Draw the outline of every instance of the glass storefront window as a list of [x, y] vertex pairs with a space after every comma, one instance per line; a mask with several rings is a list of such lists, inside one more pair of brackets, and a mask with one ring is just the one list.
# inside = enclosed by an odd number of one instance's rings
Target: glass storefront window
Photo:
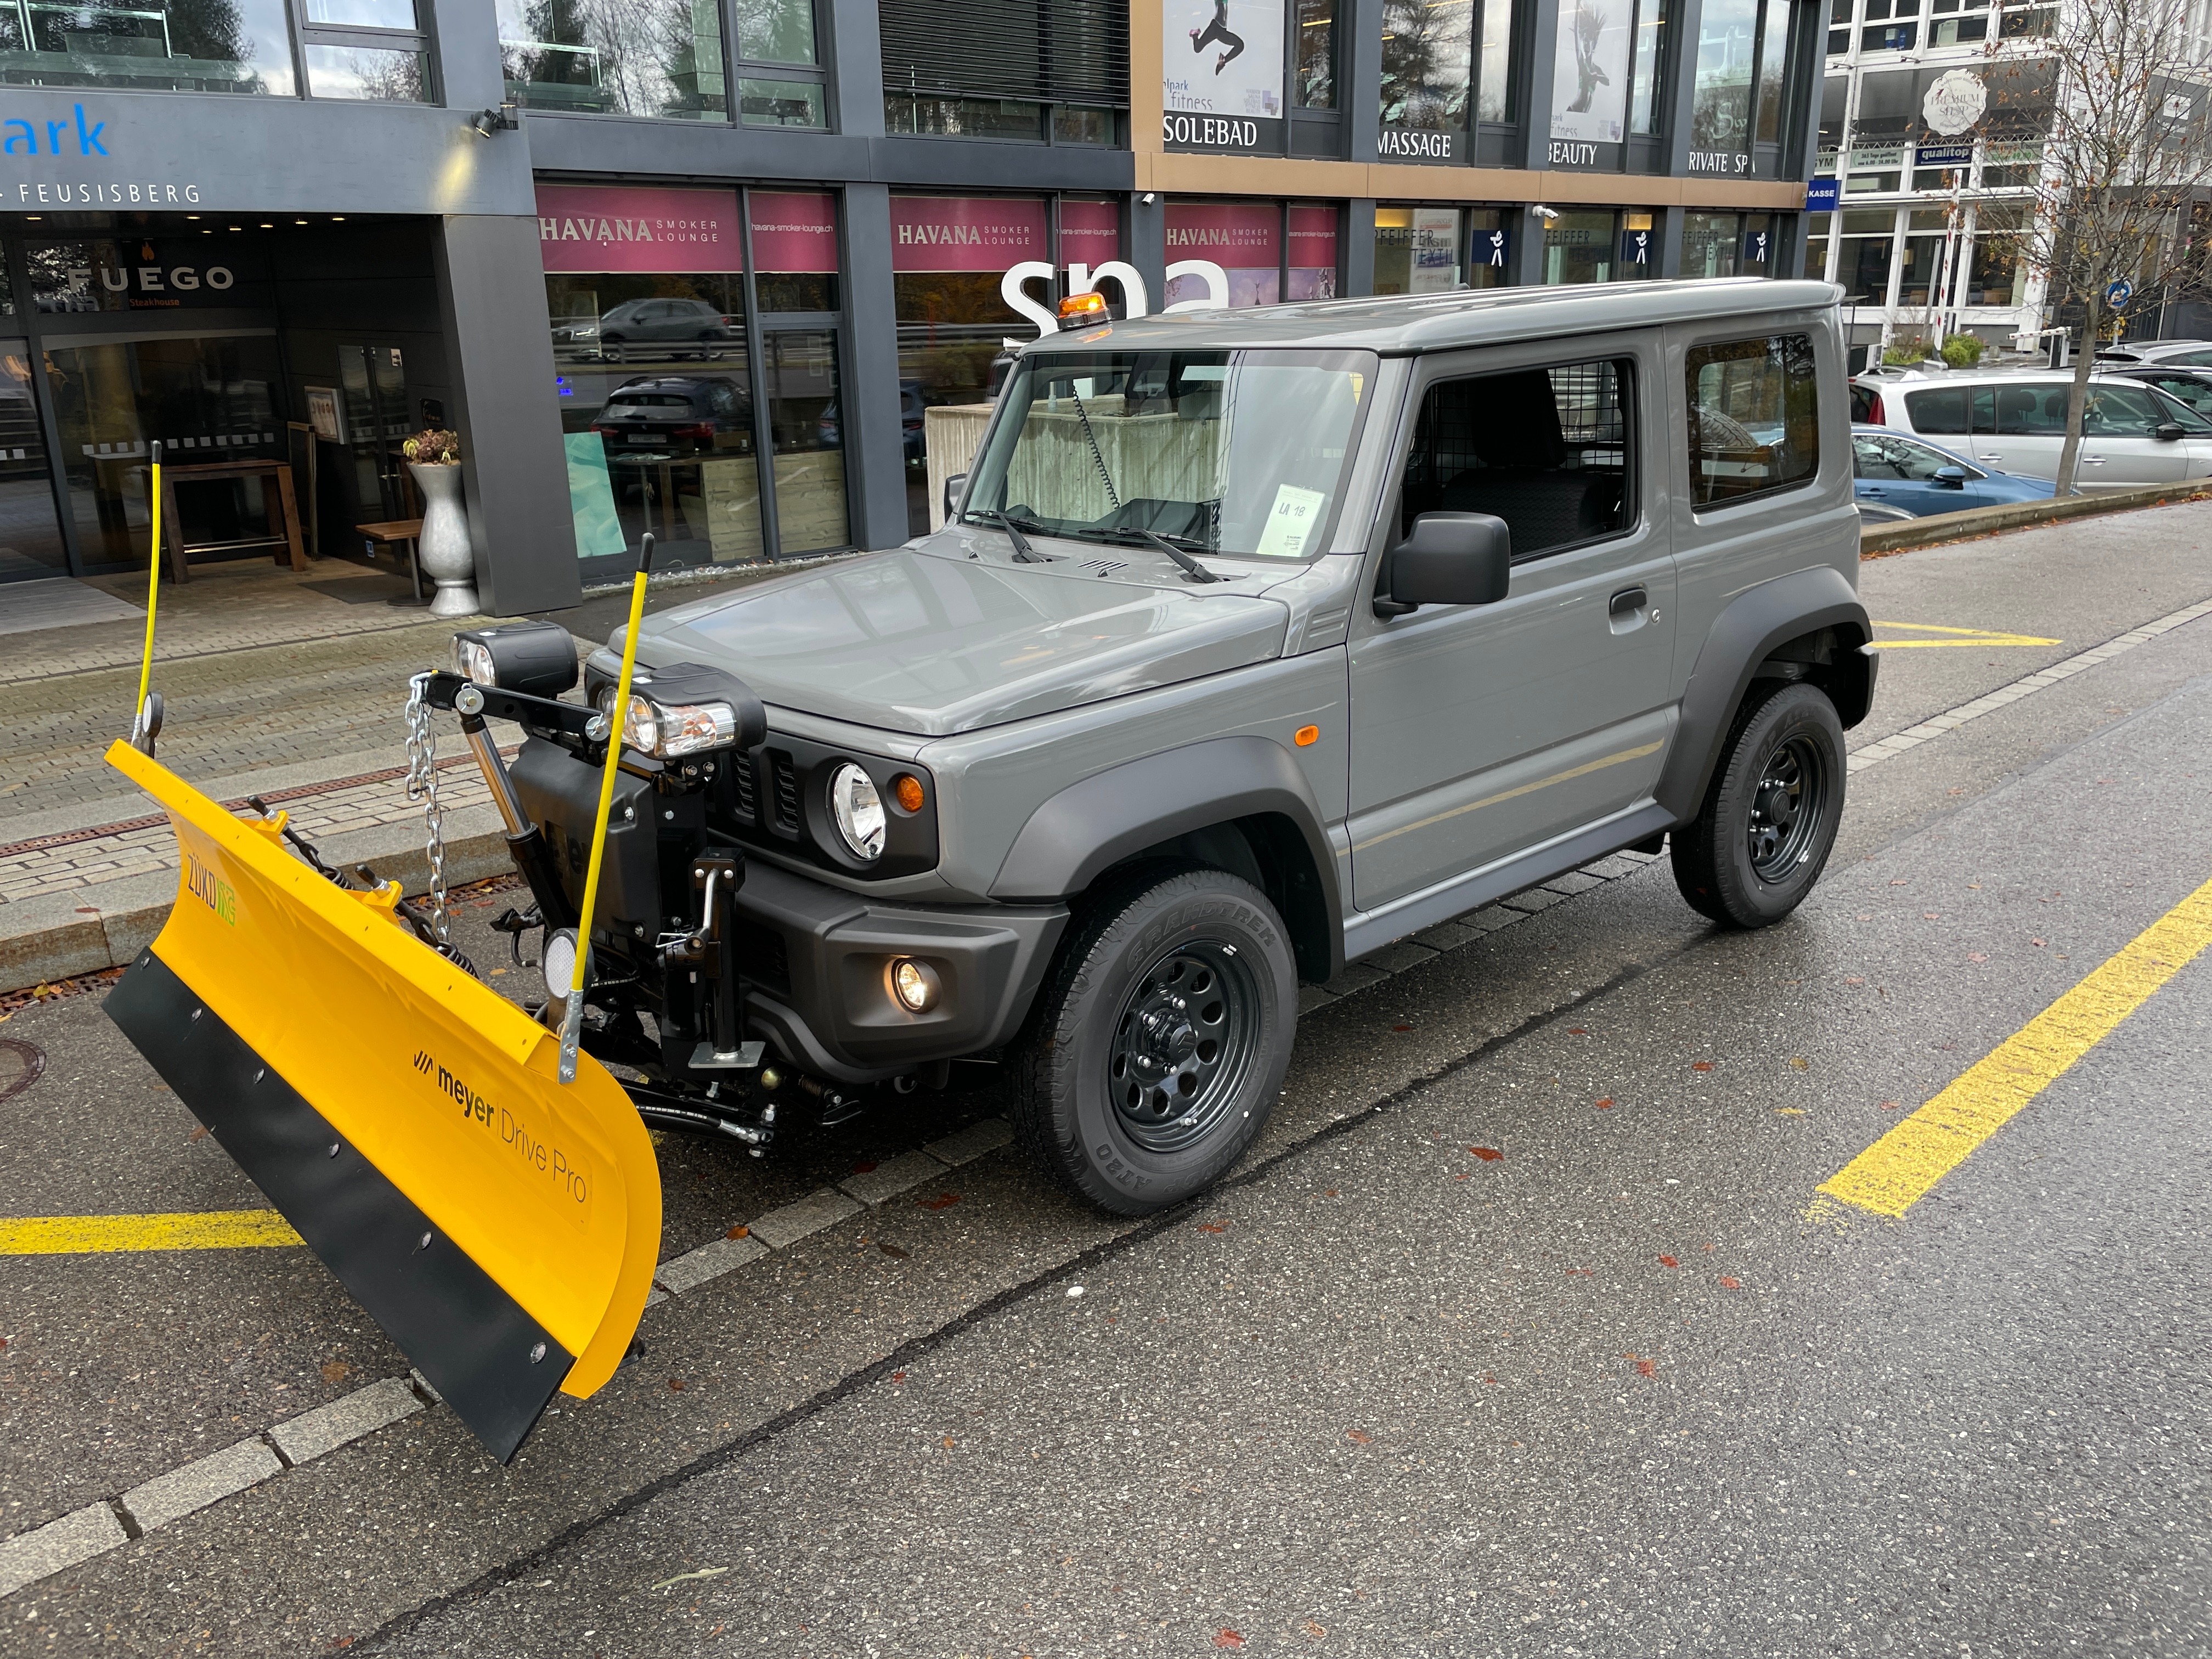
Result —
[[275, 500], [258, 478], [191, 481], [186, 469], [195, 461], [284, 459], [283, 427], [276, 397], [283, 370], [274, 331], [204, 336], [186, 334], [69, 345], [65, 335], [48, 339], [44, 369], [59, 436], [69, 503], [83, 562], [88, 568], [143, 564], [150, 525], [149, 444], [163, 441], [180, 513], [191, 521], [194, 539], [224, 540], [267, 534]]
[[1756, 141], [1764, 145], [1781, 143], [1781, 116], [1784, 93], [1790, 10], [1786, 5], [1769, 0], [1765, 9], [1755, 90], [1756, 108], [1753, 129]]
[[1942, 287], [1946, 252], [1954, 260], [1961, 250], [1959, 235], [1948, 222], [1945, 210], [1918, 210], [1908, 214], [1903, 269], [1899, 281], [1899, 303], [1903, 306], [1924, 307], [1931, 303]]
[[64, 574], [68, 566], [59, 530], [43, 430], [34, 399], [27, 341], [18, 339], [0, 340], [0, 579]]
[[1292, 302], [1334, 298], [1337, 293], [1339, 210], [1333, 204], [1294, 204], [1289, 208], [1288, 288], [1285, 298]]
[[1042, 135], [1043, 105], [1018, 100], [886, 93], [885, 100], [886, 131], [895, 135], [1038, 140]]
[[1662, 130], [1664, 116], [1660, 96], [1667, 22], [1667, 0], [1642, 0], [1635, 29], [1630, 105], [1630, 131], [1639, 136], [1656, 135]]
[[1189, 301], [1238, 307], [1275, 304], [1282, 298], [1282, 207], [1276, 202], [1200, 202], [1170, 200], [1165, 210], [1167, 266], [1171, 270], [1178, 262], [1203, 261], [1220, 268], [1226, 279], [1225, 293], [1215, 291], [1204, 274], [1188, 274], [1170, 277], [1162, 307]]
[[1386, 127], [1413, 131], [1465, 131], [1474, 77], [1474, 0], [1382, 0], [1381, 123]]
[[763, 379], [772, 447], [778, 542], [784, 553], [797, 553], [842, 547], [849, 542], [841, 423], [837, 416], [838, 368], [836, 333], [829, 330], [771, 330], [763, 336]]
[[726, 119], [728, 103], [719, 15], [714, 0], [498, 0], [498, 24], [507, 95], [525, 106], [570, 112], [697, 119]]
[[749, 195], [757, 307], [762, 313], [834, 312], [840, 309], [838, 243], [834, 199], [828, 193], [754, 190]]
[[1730, 276], [1737, 274], [1737, 258], [1741, 216], [1733, 213], [1690, 213], [1684, 215], [1680, 274], [1685, 278]]
[[1115, 112], [1109, 108], [1094, 108], [1062, 105], [1053, 111], [1052, 139], [1055, 144], [1109, 146], [1115, 143]]
[[270, 307], [275, 302], [264, 248], [258, 238], [210, 242], [196, 237], [156, 237], [27, 243], [25, 252], [35, 308], [41, 313], [148, 312]]
[[1895, 215], [1892, 210], [1847, 210], [1842, 214], [1840, 252], [1836, 280], [1844, 289], [1846, 304], [1881, 306], [1886, 304], [1895, 233]]
[[2008, 307], [2021, 302], [2025, 292], [2027, 274], [2017, 236], [2008, 234], [1983, 231], [1976, 234], [1966, 283], [1965, 304]]
[[819, 82], [767, 80], [747, 77], [738, 81], [740, 117], [744, 124], [819, 129], [826, 125], [825, 88]]
[[1375, 217], [1375, 293], [1383, 295], [1444, 292], [1463, 285], [1464, 210], [1447, 207], [1377, 206]]
[[628, 556], [648, 530], [672, 564], [757, 560], [764, 553], [738, 203], [734, 191], [539, 185], [538, 206], [556, 375], [580, 558]]
[[1480, 32], [1480, 66], [1478, 107], [1479, 119], [1488, 122], [1505, 122], [1513, 119], [1516, 102], [1512, 75], [1514, 4], [1509, 0], [1488, 0], [1484, 8]]
[[1319, 110], [1334, 107], [1334, 15], [1340, 0], [1295, 0], [1293, 20], [1296, 33], [1293, 88], [1296, 101], [1300, 106]]
[[1617, 256], [1614, 214], [1608, 211], [1563, 212], [1545, 224], [1544, 282], [1547, 284], [1579, 284], [1612, 281]]
[[284, 0], [227, 0], [213, 6], [198, 0], [137, 0], [129, 8], [29, 3], [0, 12], [0, 81], [9, 84], [231, 93], [289, 96], [296, 91], [290, 53], [290, 33]]

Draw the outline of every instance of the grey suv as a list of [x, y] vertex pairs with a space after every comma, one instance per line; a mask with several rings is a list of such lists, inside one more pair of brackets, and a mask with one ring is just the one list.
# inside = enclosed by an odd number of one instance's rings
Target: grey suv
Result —
[[[843, 1103], [861, 1085], [941, 1086], [957, 1058], [1001, 1057], [1022, 1145], [1060, 1182], [1111, 1212], [1146, 1213], [1200, 1191], [1252, 1144], [1282, 1088], [1302, 981], [1620, 848], [1670, 848], [1684, 898], [1720, 926], [1755, 928], [1788, 915], [1822, 872], [1845, 798], [1843, 731], [1867, 713], [1876, 668], [1855, 584], [1859, 538], [1835, 288], [1812, 282], [1689, 282], [1350, 300], [1142, 320], [1068, 332], [1021, 353], [946, 528], [902, 547], [667, 611], [644, 624], [611, 842], [586, 1046], [646, 1078], [631, 1091], [647, 1118], [762, 1139], [782, 1106]], [[537, 725], [513, 768], [511, 828], [548, 927], [573, 917], [599, 786], [582, 710]], [[488, 685], [527, 678], [529, 640], [478, 635], [463, 660]], [[611, 702], [614, 647], [584, 665], [587, 702]]]

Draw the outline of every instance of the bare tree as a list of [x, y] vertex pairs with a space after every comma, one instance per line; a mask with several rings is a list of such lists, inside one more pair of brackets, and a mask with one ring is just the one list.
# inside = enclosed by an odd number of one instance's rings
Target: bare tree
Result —
[[1998, 112], [2044, 123], [2045, 151], [2034, 194], [2006, 213], [1983, 206], [1984, 228], [2016, 236], [2023, 261], [2042, 281], [2053, 311], [2078, 308], [2084, 319], [2056, 483], [2061, 495], [2071, 492], [2090, 398], [2088, 382], [2095, 351], [2119, 318], [2108, 297], [2121, 283], [2140, 294], [2191, 280], [2203, 266], [2204, 248], [2187, 235], [2191, 208], [2212, 190], [2212, 134], [2207, 131], [2209, 71], [2190, 0], [2062, 0], [2046, 36], [1998, 45], [1990, 80]]

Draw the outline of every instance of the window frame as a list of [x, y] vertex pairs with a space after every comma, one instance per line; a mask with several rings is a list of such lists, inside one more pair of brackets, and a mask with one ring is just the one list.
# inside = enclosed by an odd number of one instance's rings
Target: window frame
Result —
[[296, 96], [305, 101], [351, 104], [384, 100], [335, 98], [313, 92], [307, 53], [311, 46], [325, 46], [364, 50], [413, 51], [422, 62], [422, 97], [399, 106], [441, 106], [445, 101], [434, 28], [424, 24], [423, 15], [432, 0], [415, 0], [416, 26], [412, 29], [382, 28], [369, 26], [316, 22], [309, 19], [307, 0], [287, 0], [286, 10], [292, 33], [290, 49], [295, 68]]
[[1407, 472], [1418, 448], [1428, 403], [1441, 388], [1466, 382], [1536, 372], [1549, 373], [1592, 364], [1613, 363], [1620, 379], [1624, 459], [1621, 476], [1624, 521], [1614, 528], [1595, 535], [1510, 556], [1512, 568], [1634, 537], [1646, 527], [1642, 477], [1644, 460], [1640, 427], [1640, 365], [1632, 344], [1624, 342], [1613, 349], [1563, 358], [1549, 356], [1462, 374], [1439, 374], [1418, 385], [1404, 452], [1397, 459], [1385, 526], [1389, 536], [1388, 545], [1395, 546], [1408, 531], [1404, 518]]
[[[1683, 394], [1680, 429], [1684, 442], [1680, 453], [1685, 464], [1685, 498], [1694, 520], [1701, 520], [1744, 506], [1765, 502], [1790, 491], [1818, 488], [1825, 471], [1824, 446], [1829, 441], [1821, 420], [1820, 384], [1822, 364], [1820, 331], [1815, 325], [1778, 323], [1757, 336], [1730, 334], [1687, 340], [1683, 346], [1680, 386]], [[1689, 446], [1692, 410], [1698, 407], [1691, 360], [1697, 353], [1787, 338], [1793, 334], [1803, 337], [1814, 375], [1812, 467], [1801, 476], [1719, 500], [1700, 500], [1697, 454]]]

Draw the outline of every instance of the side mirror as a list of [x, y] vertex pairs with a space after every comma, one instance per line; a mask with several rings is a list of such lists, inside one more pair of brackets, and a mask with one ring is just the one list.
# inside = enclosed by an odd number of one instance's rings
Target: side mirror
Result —
[[1967, 472], [1964, 467], [1957, 465], [1946, 465], [1936, 470], [1932, 476], [1933, 482], [1948, 488], [1961, 488], [1967, 480]]
[[950, 522], [957, 519], [960, 501], [967, 479], [967, 473], [951, 475], [945, 481], [943, 490], [943, 511], [945, 520]]
[[2177, 441], [2185, 437], [2185, 428], [2178, 423], [2166, 422], [2154, 426], [2153, 434], [2156, 439], [2166, 441]]
[[1376, 615], [1386, 619], [1407, 614], [1422, 605], [1480, 605], [1498, 602], [1508, 597], [1510, 573], [1510, 535], [1505, 522], [1493, 515], [1465, 512], [1436, 512], [1418, 516], [1407, 539], [1386, 553], [1373, 606]]

